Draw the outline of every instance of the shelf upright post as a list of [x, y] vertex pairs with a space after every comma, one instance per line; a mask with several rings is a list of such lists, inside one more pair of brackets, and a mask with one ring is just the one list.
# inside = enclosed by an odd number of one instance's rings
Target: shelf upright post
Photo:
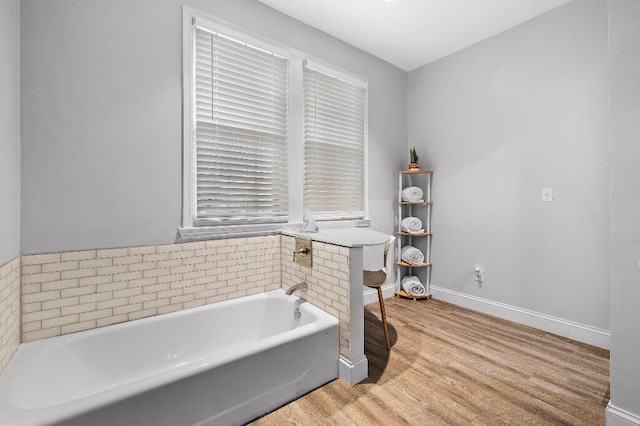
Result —
[[[396, 238], [396, 262], [400, 262], [401, 260], [402, 236], [398, 234], [401, 232], [402, 210], [402, 204], [399, 203], [402, 199], [403, 179], [403, 175], [399, 173], [398, 175], [397, 214], [398, 214], [397, 221], [397, 228], [398, 238]], [[401, 268], [395, 265], [396, 277], [396, 291], [399, 291], [401, 288]]]

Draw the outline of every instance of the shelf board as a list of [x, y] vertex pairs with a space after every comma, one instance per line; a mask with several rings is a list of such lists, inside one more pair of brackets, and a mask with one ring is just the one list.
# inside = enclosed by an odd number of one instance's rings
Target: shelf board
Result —
[[395, 295], [399, 297], [404, 298], [416, 300], [424, 300], [429, 299], [433, 296], [432, 295], [431, 293], [427, 293], [423, 295], [419, 296], [413, 296], [407, 293], [403, 290], [395, 291]]
[[404, 205], [430, 205], [433, 203], [431, 202], [409, 202], [399, 201], [401, 202], [397, 202], [397, 204]]
[[419, 170], [402, 170], [397, 173], [400, 174], [432, 174], [433, 172], [434, 171], [426, 170], [421, 170], [417, 169]]
[[397, 235], [412, 236], [431, 236], [432, 234], [431, 232], [419, 233], [411, 233], [400, 231], [396, 232]]
[[406, 262], [402, 261], [399, 261], [395, 262], [395, 264], [400, 266], [411, 267], [421, 268], [422, 267], [430, 267], [432, 264], [429, 262], [418, 264], [410, 264]]

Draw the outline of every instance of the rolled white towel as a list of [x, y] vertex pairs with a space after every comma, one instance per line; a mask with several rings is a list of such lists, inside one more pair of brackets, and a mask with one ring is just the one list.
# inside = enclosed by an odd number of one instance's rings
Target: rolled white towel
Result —
[[423, 197], [424, 195], [422, 189], [419, 187], [413, 186], [402, 189], [401, 195], [402, 201], [409, 202], [419, 202], [423, 201]]
[[423, 229], [422, 222], [419, 218], [415, 217], [404, 217], [401, 222], [401, 230], [405, 232], [412, 233], [418, 233]]
[[418, 249], [410, 245], [402, 246], [401, 253], [401, 259], [410, 264], [420, 264], [424, 263], [424, 254]]
[[426, 294], [426, 289], [417, 276], [406, 276], [402, 278], [401, 284], [401, 288], [408, 294], [412, 296], [421, 296]]

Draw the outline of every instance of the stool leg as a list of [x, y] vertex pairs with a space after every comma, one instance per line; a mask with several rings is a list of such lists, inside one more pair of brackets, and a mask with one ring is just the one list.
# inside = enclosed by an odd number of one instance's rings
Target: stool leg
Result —
[[387, 326], [386, 316], [383, 297], [381, 287], [377, 287], [378, 296], [381, 310], [382, 320], [384, 332], [386, 343], [387, 349], [390, 350], [390, 345]]

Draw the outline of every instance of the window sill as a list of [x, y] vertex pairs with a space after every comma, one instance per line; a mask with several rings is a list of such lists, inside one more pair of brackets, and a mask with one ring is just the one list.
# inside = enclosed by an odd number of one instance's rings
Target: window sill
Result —
[[[283, 231], [294, 232], [300, 232], [304, 223], [275, 223], [273, 224], [231, 225], [209, 226], [179, 228], [176, 242], [180, 243], [193, 241], [208, 240], [249, 237], [271, 235], [280, 235]], [[355, 219], [353, 220], [316, 221], [320, 229], [350, 228], [359, 227], [370, 227], [370, 219]]]

